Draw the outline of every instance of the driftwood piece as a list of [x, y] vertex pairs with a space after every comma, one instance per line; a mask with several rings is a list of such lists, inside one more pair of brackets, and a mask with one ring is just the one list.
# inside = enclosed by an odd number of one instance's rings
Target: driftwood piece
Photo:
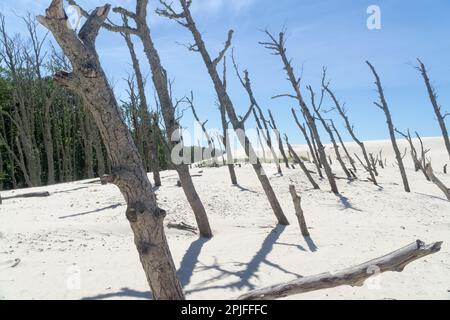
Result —
[[192, 233], [197, 234], [197, 229], [194, 227], [187, 224], [183, 222], [179, 223], [168, 223], [167, 227], [171, 229], [178, 229], [180, 230], [192, 232]]
[[449, 188], [441, 181], [436, 177], [433, 171], [431, 164], [427, 164], [426, 168], [426, 172], [427, 174], [430, 178], [433, 183], [445, 194], [446, 198], [450, 201], [450, 188]]
[[406, 265], [416, 260], [437, 252], [441, 249], [442, 242], [437, 242], [427, 245], [418, 239], [417, 241], [409, 245], [391, 253], [359, 265], [344, 269], [334, 273], [329, 272], [297, 279], [293, 281], [248, 292], [237, 299], [242, 300], [271, 300], [286, 297], [292, 295], [314, 291], [346, 285], [354, 286], [363, 286], [365, 280], [374, 275], [389, 271], [402, 272]]
[[308, 237], [310, 236], [304, 216], [304, 213], [301, 206], [301, 198], [297, 193], [294, 185], [290, 185], [289, 187], [290, 193], [291, 194], [295, 209], [295, 213], [298, 219], [299, 225], [301, 232], [304, 237]]

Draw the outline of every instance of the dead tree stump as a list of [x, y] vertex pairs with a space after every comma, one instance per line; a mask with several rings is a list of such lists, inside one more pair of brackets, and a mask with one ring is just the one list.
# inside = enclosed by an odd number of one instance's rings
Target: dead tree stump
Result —
[[298, 219], [299, 224], [302, 234], [305, 238], [310, 236], [306, 223], [301, 205], [301, 198], [297, 193], [294, 185], [290, 185], [289, 188], [293, 201], [295, 209], [295, 213]]

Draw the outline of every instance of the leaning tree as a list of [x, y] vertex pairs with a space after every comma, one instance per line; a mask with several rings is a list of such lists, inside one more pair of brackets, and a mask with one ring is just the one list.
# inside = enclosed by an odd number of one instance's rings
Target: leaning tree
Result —
[[176, 273], [176, 269], [168, 246], [163, 223], [166, 212], [158, 207], [151, 183], [148, 178], [138, 151], [126, 126], [121, 117], [119, 107], [113, 91], [101, 66], [95, 43], [102, 24], [107, 18], [111, 5], [106, 5], [95, 9], [88, 17], [78, 34], [68, 26], [68, 18], [64, 10], [62, 0], [53, 0], [46, 12], [46, 16], [39, 16], [37, 20], [50, 31], [71, 62], [72, 70], [64, 70], [55, 74], [55, 79], [59, 84], [76, 92], [82, 97], [94, 120], [99, 129], [111, 160], [112, 170], [110, 182], [118, 186], [126, 201], [127, 205], [126, 215], [134, 233], [135, 243], [149, 284], [155, 299], [184, 299], [184, 295]]

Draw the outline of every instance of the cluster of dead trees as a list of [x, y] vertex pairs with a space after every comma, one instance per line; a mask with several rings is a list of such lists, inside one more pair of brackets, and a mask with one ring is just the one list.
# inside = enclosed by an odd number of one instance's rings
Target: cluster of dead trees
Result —
[[[54, 81], [53, 76], [58, 70], [70, 70], [70, 63], [66, 56], [53, 47], [47, 50], [46, 37], [39, 37], [38, 24], [30, 15], [22, 20], [27, 34], [10, 36], [8, 32], [4, 17], [0, 16], [0, 190], [31, 187], [103, 176], [111, 171], [111, 162], [97, 126], [88, 113], [85, 103], [77, 92], [66, 87], [60, 86]], [[159, 171], [167, 169], [169, 156], [164, 146], [164, 139], [157, 110], [150, 112], [144, 94], [145, 80], [139, 69], [135, 68], [135, 73], [127, 79], [128, 89], [128, 98], [120, 103], [120, 109], [144, 162], [146, 170], [154, 173], [156, 185], [160, 184]], [[133, 44], [128, 36], [123, 35], [130, 50], [130, 55], [134, 68], [138, 64]]]
[[[54, 74], [54, 80], [66, 90], [76, 93], [82, 100], [103, 141], [109, 159], [110, 173], [103, 180], [116, 185], [123, 194], [127, 204], [126, 216], [132, 229], [139, 256], [154, 298], [159, 299], [183, 299], [184, 296], [165, 235], [163, 222], [166, 212], [158, 206], [152, 183], [147, 176], [147, 169], [153, 170], [157, 184], [158, 153], [161, 148], [169, 155], [179, 152], [178, 148], [183, 139], [178, 106], [186, 101], [206, 134], [205, 124], [196, 114], [193, 96], [178, 100], [173, 97], [168, 74], [163, 66], [147, 22], [148, 0], [137, 0], [134, 12], [118, 6], [112, 9], [120, 18], [121, 24], [114, 24], [108, 17], [111, 10], [110, 5], [99, 7], [90, 12], [79, 8], [86, 20], [78, 32], [68, 27], [62, 0], [53, 0], [43, 16], [38, 16], [38, 21], [50, 31], [70, 63]], [[284, 225], [289, 223], [254, 147], [246, 133], [246, 121], [253, 116], [257, 123], [261, 139], [269, 146], [271, 154], [276, 157], [274, 144], [278, 144], [279, 150], [286, 167], [290, 167], [287, 154], [291, 155], [301, 167], [315, 189], [319, 188], [303, 159], [297, 155], [286, 137], [287, 153], [280, 134], [274, 143], [266, 132], [268, 128], [278, 129], [272, 112], [268, 111], [268, 117], [260, 105], [254, 93], [249, 72], [240, 70], [233, 54], [232, 60], [235, 73], [249, 98], [249, 107], [245, 114], [238, 115], [227, 88], [227, 53], [232, 45], [233, 31], [229, 31], [223, 49], [214, 56], [209, 50], [191, 12], [192, 0], [179, 0], [176, 7], [162, 0], [156, 13], [177, 23], [192, 35], [193, 42], [185, 47], [200, 55], [216, 92], [224, 134], [217, 139], [208, 136], [208, 147], [213, 154], [217, 148], [213, 144], [222, 140], [223, 149], [227, 150], [228, 143], [227, 128], [232, 127], [244, 149], [259, 180], [278, 223]], [[306, 140], [319, 176], [324, 172], [332, 191], [338, 193], [338, 186], [317, 123], [323, 126], [333, 144], [337, 160], [349, 179], [356, 179], [356, 166], [333, 122], [326, 118], [322, 103], [325, 95], [329, 95], [334, 101], [336, 110], [345, 122], [346, 128], [361, 148], [364, 158], [361, 163], [370, 176], [371, 183], [377, 184], [377, 162], [356, 136], [346, 112], [332, 91], [324, 73], [319, 100], [313, 88], [308, 86], [309, 103], [287, 52], [284, 33], [275, 36], [266, 31], [267, 41], [260, 43], [279, 57], [293, 92], [276, 96], [294, 99], [305, 122], [301, 124], [296, 109], [293, 113], [300, 129]], [[376, 266], [383, 271], [402, 271], [407, 264], [416, 259], [440, 250], [440, 242], [427, 246], [420, 241], [382, 258], [345, 270], [337, 274], [325, 274], [304, 278], [295, 282], [249, 293], [243, 299], [275, 298], [291, 294], [340, 285], [360, 285], [369, 275], [368, 268]], [[126, 105], [125, 117], [102, 67], [96, 47], [96, 39], [101, 28], [121, 35], [128, 46], [134, 72], [128, 80], [130, 98]], [[177, 171], [180, 183], [195, 216], [200, 234], [205, 237], [212, 237], [212, 232], [205, 208], [194, 187], [187, 163], [173, 163], [173, 168]], [[146, 85], [134, 47], [135, 39], [142, 43], [146, 59], [151, 71], [151, 78], [155, 91], [157, 108], [155, 113], [150, 112], [145, 89]], [[375, 77], [380, 99], [376, 104], [386, 115], [405, 190], [410, 191], [394, 135], [394, 128], [379, 76], [373, 66], [368, 63]], [[291, 185], [290, 190], [296, 208], [296, 212], [303, 235], [308, 235], [305, 219], [295, 187]], [[232, 184], [238, 184], [238, 177], [230, 160], [228, 164]], [[67, 0], [70, 5], [77, 5], [74, 0]], [[282, 175], [282, 168], [278, 163], [278, 171]], [[345, 156], [339, 152], [341, 146]], [[432, 89], [430, 96], [435, 97]]]

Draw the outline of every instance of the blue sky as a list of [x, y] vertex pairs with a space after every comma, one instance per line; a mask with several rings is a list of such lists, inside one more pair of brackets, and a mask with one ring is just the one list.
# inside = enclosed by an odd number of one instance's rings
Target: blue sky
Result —
[[[303, 70], [303, 85], [310, 84], [319, 90], [322, 66], [327, 66], [332, 88], [341, 101], [346, 103], [350, 119], [354, 123], [357, 135], [366, 140], [389, 138], [383, 113], [372, 104], [377, 98], [372, 75], [364, 62], [369, 59], [376, 67], [381, 77], [396, 126], [402, 130], [410, 129], [419, 131], [423, 136], [439, 136], [440, 132], [421, 77], [415, 68], [417, 56], [425, 62], [443, 108], [450, 111], [450, 0], [421, 1], [379, 0], [209, 0], [193, 0], [193, 12], [198, 25], [213, 56], [222, 48], [229, 28], [236, 30], [233, 45], [240, 67], [249, 70], [260, 105], [273, 111], [282, 132], [288, 134], [293, 143], [304, 142], [291, 117], [290, 108], [297, 107], [293, 100], [271, 100], [277, 94], [290, 92], [279, 57], [273, 56], [257, 42], [266, 40], [262, 30], [266, 28], [276, 33], [286, 26], [288, 38], [287, 49], [298, 74]], [[160, 52], [163, 63], [174, 82], [174, 94], [180, 98], [194, 90], [198, 112], [202, 119], [209, 119], [208, 126], [215, 128], [221, 127], [213, 87], [198, 53], [190, 52], [176, 43], [192, 42], [190, 33], [175, 23], [156, 16], [153, 12], [157, 5], [156, 1], [151, 1], [149, 21], [156, 45]], [[99, 37], [97, 46], [104, 68], [114, 84], [116, 94], [119, 98], [124, 96], [124, 78], [132, 71], [125, 43], [120, 36], [104, 30]], [[0, 10], [6, 16], [9, 30], [22, 33], [24, 29], [17, 16], [28, 12], [42, 14], [51, 0], [1, 0]], [[229, 78], [230, 84], [229, 89], [237, 110], [243, 113], [248, 107], [248, 98], [237, 82], [230, 68]], [[365, 24], [368, 18], [367, 9], [370, 5], [378, 5], [381, 10], [381, 30], [369, 30]], [[79, 4], [88, 9], [105, 3], [101, 0], [80, 0]], [[134, 0], [113, 0], [111, 4], [134, 8]], [[185, 127], [192, 128], [194, 123], [188, 112], [182, 122]], [[149, 70], [140, 46], [138, 46], [141, 63], [147, 75]], [[153, 97], [153, 87], [148, 83], [148, 95]], [[341, 121], [337, 115], [331, 115], [341, 127]], [[327, 100], [323, 107], [332, 107], [331, 101]], [[343, 134], [346, 140], [350, 139], [347, 134]], [[247, 126], [254, 126], [252, 121]]]

